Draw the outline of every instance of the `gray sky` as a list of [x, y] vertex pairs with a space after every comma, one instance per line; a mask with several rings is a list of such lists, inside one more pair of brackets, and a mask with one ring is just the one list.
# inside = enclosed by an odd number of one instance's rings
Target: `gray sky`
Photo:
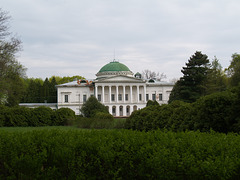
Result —
[[28, 68], [27, 73], [28, 77], [40, 77], [44, 79], [53, 75], [62, 76], [67, 76], [80, 75], [86, 78], [95, 78], [95, 74], [99, 71], [101, 67], [114, 59], [114, 48], [116, 60], [128, 66], [133, 73], [140, 72], [146, 69], [166, 74], [168, 79], [178, 78], [182, 76], [181, 70], [190, 57], [197, 51], [207, 54], [210, 60], [216, 56], [224, 68], [229, 66], [232, 53], [240, 53], [239, 44], [240, 46], [240, 1], [238, 0], [1, 0], [0, 6], [4, 11], [8, 11], [12, 18], [10, 23], [12, 32], [17, 33], [23, 43], [23, 50], [19, 55], [18, 59], [24, 66]]

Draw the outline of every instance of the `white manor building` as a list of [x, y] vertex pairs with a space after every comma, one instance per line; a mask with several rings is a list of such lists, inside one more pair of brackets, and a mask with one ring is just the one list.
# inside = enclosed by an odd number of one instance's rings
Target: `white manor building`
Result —
[[148, 100], [156, 100], [160, 104], [166, 104], [174, 84], [172, 83], [161, 82], [153, 80], [145, 80], [141, 78], [141, 74], [138, 73], [134, 75], [129, 69], [128, 67], [121, 63], [114, 61], [107, 64], [101, 68], [97, 74], [96, 73], [97, 78], [93, 80], [78, 80], [56, 86], [57, 90], [58, 97], [57, 108], [67, 107], [73, 110], [77, 115], [81, 114], [80, 110], [83, 104], [90, 96], [94, 96], [103, 104], [108, 107], [109, 113], [116, 117], [125, 117], [130, 116], [133, 111], [140, 109], [145, 107]]

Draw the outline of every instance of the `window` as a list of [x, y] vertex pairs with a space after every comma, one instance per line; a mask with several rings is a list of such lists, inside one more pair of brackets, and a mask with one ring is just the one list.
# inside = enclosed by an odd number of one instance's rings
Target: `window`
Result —
[[128, 101], [128, 94], [125, 94], [125, 100]]
[[65, 97], [65, 103], [69, 102], [69, 100], [68, 95], [63, 96]]
[[101, 101], [101, 94], [98, 94], [98, 101]]
[[83, 95], [83, 102], [86, 102], [87, 98], [87, 95]]
[[146, 94], [146, 101], [150, 100], [149, 99], [149, 94]]
[[121, 101], [122, 101], [122, 94], [118, 94], [118, 100]]
[[116, 112], [116, 108], [114, 107], [112, 107], [112, 114], [115, 114]]
[[162, 94], [159, 94], [159, 101], [162, 101]]
[[111, 96], [111, 101], [115, 101], [115, 95], [113, 93]]
[[156, 100], [156, 94], [152, 94], [152, 99], [153, 101]]
[[139, 101], [142, 101], [142, 94], [139, 94]]

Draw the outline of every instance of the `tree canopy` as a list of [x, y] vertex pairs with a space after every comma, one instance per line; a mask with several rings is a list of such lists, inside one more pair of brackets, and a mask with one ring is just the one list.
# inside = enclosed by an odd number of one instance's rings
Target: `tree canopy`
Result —
[[21, 78], [25, 76], [26, 67], [25, 69], [16, 59], [16, 55], [21, 49], [21, 42], [18, 38], [11, 35], [11, 32], [9, 32], [9, 24], [10, 17], [7, 12], [4, 12], [1, 8], [0, 11], [0, 104], [7, 104], [5, 105], [13, 106], [18, 104], [23, 93], [23, 82]]
[[97, 112], [109, 113], [107, 109], [107, 107], [102, 104], [93, 96], [89, 97], [88, 99], [83, 105], [81, 109], [81, 113], [86, 117], [93, 117], [95, 116]]
[[230, 79], [230, 86], [232, 87], [237, 86], [240, 82], [240, 54], [235, 53], [232, 55], [232, 59], [230, 64], [227, 70], [227, 73]]
[[183, 77], [182, 77], [178, 80], [174, 86], [170, 96], [169, 102], [171, 102], [175, 100], [181, 100], [187, 102], [193, 102], [197, 100], [201, 96], [205, 95], [205, 91], [204, 82], [205, 81], [207, 77], [207, 73], [209, 69], [209, 60], [207, 56], [208, 55], [203, 54], [199, 51], [196, 51], [194, 55], [192, 55], [186, 64], [186, 68], [185, 66], [181, 71], [183, 73]]

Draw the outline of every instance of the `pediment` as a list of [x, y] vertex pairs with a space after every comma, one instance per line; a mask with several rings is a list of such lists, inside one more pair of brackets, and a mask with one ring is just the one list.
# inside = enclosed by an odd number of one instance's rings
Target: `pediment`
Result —
[[119, 76], [115, 76], [101, 79], [96, 80], [95, 82], [99, 83], [102, 82], [100, 83], [105, 82], [131, 82], [142, 83], [146, 82], [142, 79], [140, 79], [133, 77], [126, 76], [120, 75]]

